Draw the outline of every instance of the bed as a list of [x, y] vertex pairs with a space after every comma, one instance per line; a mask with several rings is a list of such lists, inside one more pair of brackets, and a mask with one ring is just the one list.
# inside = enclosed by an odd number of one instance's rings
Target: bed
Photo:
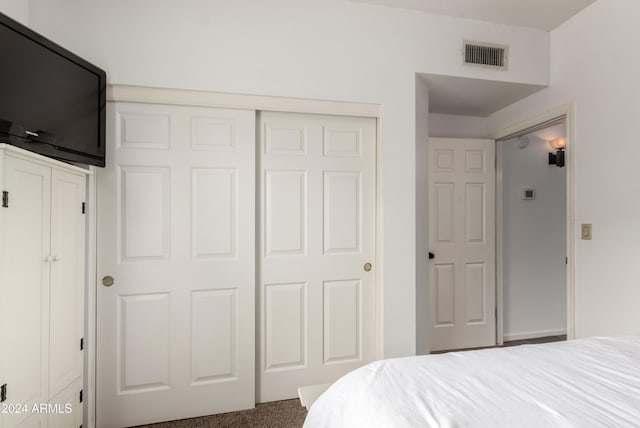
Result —
[[519, 428], [566, 427], [585, 428], [640, 427], [640, 335], [580, 339], [571, 341], [402, 358], [378, 361], [355, 370], [341, 378], [325, 391], [310, 407], [304, 428], [375, 427], [464, 427]]

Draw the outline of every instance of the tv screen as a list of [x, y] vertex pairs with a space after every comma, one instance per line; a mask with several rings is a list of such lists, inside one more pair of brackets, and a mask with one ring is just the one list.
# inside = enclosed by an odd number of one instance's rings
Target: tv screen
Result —
[[105, 166], [105, 122], [106, 116], [105, 103], [106, 73], [100, 69], [4, 15], [0, 13], [0, 142], [10, 143], [35, 152], [67, 161], [101, 166]]

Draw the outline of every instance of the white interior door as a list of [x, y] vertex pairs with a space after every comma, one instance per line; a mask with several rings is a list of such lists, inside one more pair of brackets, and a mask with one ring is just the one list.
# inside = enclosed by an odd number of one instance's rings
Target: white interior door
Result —
[[[108, 105], [109, 136], [107, 167], [97, 173], [98, 282], [97, 305], [97, 427], [121, 427], [237, 410], [254, 407], [255, 369], [254, 363], [255, 335], [255, 112], [251, 111], [124, 103]], [[104, 277], [113, 277], [113, 286], [101, 284]]]
[[429, 251], [436, 256], [429, 262], [429, 293], [430, 331], [429, 342], [431, 351], [491, 346], [496, 344], [495, 289], [495, 142], [491, 140], [430, 138], [429, 143]]
[[259, 116], [260, 167], [259, 300], [258, 316], [260, 332], [257, 400], [263, 402], [296, 397], [298, 387], [332, 382], [345, 373], [374, 359], [374, 337], [375, 333], [374, 304], [375, 293], [374, 270], [365, 271], [364, 265], [375, 261], [375, 119], [261, 112]]

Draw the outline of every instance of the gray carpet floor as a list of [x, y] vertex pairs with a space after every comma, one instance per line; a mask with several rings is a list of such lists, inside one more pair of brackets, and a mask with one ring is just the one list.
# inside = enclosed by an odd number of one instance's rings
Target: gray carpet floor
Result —
[[161, 423], [149, 425], [145, 425], [144, 428], [193, 428], [228, 427], [232, 428], [241, 427], [264, 428], [298, 428], [302, 427], [307, 413], [306, 409], [302, 407], [298, 399], [289, 400], [258, 404], [254, 409], [182, 420]]

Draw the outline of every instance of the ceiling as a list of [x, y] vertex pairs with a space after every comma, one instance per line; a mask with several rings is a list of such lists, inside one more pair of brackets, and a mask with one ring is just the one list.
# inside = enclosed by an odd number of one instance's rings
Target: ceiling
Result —
[[393, 7], [423, 11], [431, 14], [444, 15], [510, 25], [536, 28], [548, 31], [552, 30], [594, 2], [596, 0], [351, 0], [358, 2]]
[[485, 117], [526, 97], [545, 88], [547, 86], [487, 80], [429, 74], [420, 74], [421, 78], [426, 82], [429, 89], [429, 113]]

